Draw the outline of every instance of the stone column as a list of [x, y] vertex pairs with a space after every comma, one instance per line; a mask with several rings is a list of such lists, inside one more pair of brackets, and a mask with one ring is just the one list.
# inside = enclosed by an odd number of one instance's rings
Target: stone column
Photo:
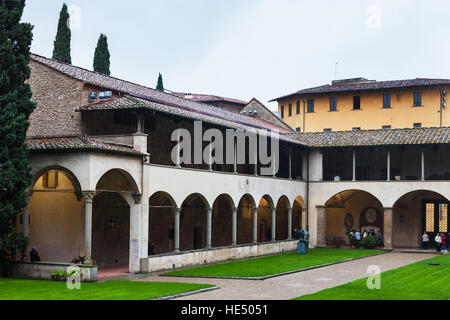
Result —
[[355, 182], [356, 180], [356, 152], [357, 151], [353, 150], [353, 177], [352, 181]]
[[257, 207], [253, 207], [255, 208], [252, 208], [253, 212], [252, 216], [253, 220], [253, 243], [256, 244], [258, 243], [258, 211]]
[[272, 220], [271, 237], [271, 242], [275, 242], [277, 240], [276, 237], [276, 208], [272, 208]]
[[180, 220], [181, 208], [175, 208], [174, 230], [174, 251], [175, 253], [179, 253], [180, 251]]
[[324, 206], [318, 206], [316, 207], [317, 211], [317, 246], [320, 247], [325, 247], [326, 245], [326, 229], [326, 207]]
[[88, 259], [92, 257], [92, 214], [93, 200], [95, 196], [96, 193], [93, 191], [87, 191], [82, 193], [85, 199], [85, 255]]
[[292, 180], [293, 180], [292, 175], [292, 147], [290, 147], [289, 150], [289, 179]]
[[232, 246], [236, 246], [237, 244], [237, 217], [238, 211], [237, 213], [237, 208], [232, 208]]
[[424, 150], [421, 150], [421, 181], [425, 181], [425, 157]]
[[288, 240], [292, 240], [292, 217], [293, 219], [292, 212], [292, 208], [288, 208]]
[[237, 174], [238, 173], [237, 166], [237, 144], [235, 140], [234, 143], [234, 163], [233, 170], [234, 174]]
[[391, 177], [390, 179], [391, 173], [391, 157], [390, 150], [387, 150], [387, 180], [388, 182], [391, 181]]
[[207, 226], [206, 243], [206, 247], [207, 249], [211, 249], [212, 247], [212, 209], [209, 207], [206, 208], [207, 218]]
[[392, 250], [393, 248], [393, 208], [384, 208], [384, 237], [383, 235], [384, 248], [388, 250]]
[[[22, 226], [22, 231], [25, 237], [29, 237], [29, 202], [31, 197], [33, 193], [32, 189], [31, 191], [27, 191], [27, 205], [24, 209], [23, 207]], [[27, 257], [28, 247], [25, 247], [22, 251], [22, 259], [23, 261], [28, 259]], [[28, 244], [31, 245], [31, 244], [32, 243]]]
[[306, 208], [302, 208], [302, 214], [301, 218], [302, 218], [301, 224], [301, 228], [305, 230], [309, 229], [307, 227], [307, 212]]

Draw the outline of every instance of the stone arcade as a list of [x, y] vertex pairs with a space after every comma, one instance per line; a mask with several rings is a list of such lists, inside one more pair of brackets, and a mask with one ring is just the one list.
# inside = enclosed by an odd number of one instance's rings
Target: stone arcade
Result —
[[[32, 54], [30, 82], [37, 108], [31, 117], [27, 143], [30, 147], [33, 182], [29, 189], [29, 205], [17, 221], [18, 228], [30, 237], [30, 246], [37, 246], [43, 260], [68, 264], [74, 256], [83, 255], [95, 258], [100, 268], [123, 265], [132, 273], [146, 272], [289, 251], [297, 247], [292, 235], [293, 229], [304, 228], [310, 230], [312, 247], [331, 245], [343, 237], [349, 228], [378, 227], [384, 234], [386, 250], [400, 247], [417, 248], [422, 231], [448, 231], [448, 200], [450, 196], [450, 128], [433, 128], [317, 133], [295, 133], [261, 120], [227, 111], [38, 56]], [[259, 158], [253, 165], [248, 157], [250, 146], [246, 143], [246, 164], [172, 164], [171, 152], [175, 144], [171, 139], [172, 131], [182, 128], [193, 133], [195, 121], [203, 121], [203, 130], [214, 128], [224, 132], [228, 129], [255, 130], [277, 130], [280, 148], [279, 171], [269, 177], [261, 175], [262, 164]], [[111, 97], [105, 99], [93, 98], [101, 92], [110, 92]], [[149, 256], [149, 248], [154, 247], [154, 255]]]

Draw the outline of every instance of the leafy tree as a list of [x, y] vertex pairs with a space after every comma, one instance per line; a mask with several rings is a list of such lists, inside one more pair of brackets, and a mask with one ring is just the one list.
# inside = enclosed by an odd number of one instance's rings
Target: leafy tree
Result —
[[158, 81], [157, 83], [156, 90], [163, 92], [165, 91], [164, 87], [163, 80], [161, 73], [159, 73]]
[[56, 37], [54, 42], [53, 59], [70, 64], [72, 63], [71, 58], [71, 31], [69, 27], [69, 20], [70, 18], [67, 5], [64, 3], [62, 8], [60, 14], [57, 32]]
[[20, 22], [25, 4], [25, 0], [0, 0], [0, 146], [0, 275], [5, 275], [15, 252], [22, 250], [27, 244], [28, 240], [20, 233], [16, 231], [15, 223], [18, 215], [27, 204], [26, 189], [31, 183], [30, 167], [28, 161], [29, 152], [25, 143], [29, 117], [36, 105], [31, 101], [31, 88], [26, 82], [30, 75], [29, 61], [33, 27], [29, 24]]
[[108, 47], [107, 36], [103, 34], [101, 34], [98, 40], [97, 46], [95, 51], [94, 58], [93, 66], [95, 71], [109, 76], [110, 74], [110, 53]]

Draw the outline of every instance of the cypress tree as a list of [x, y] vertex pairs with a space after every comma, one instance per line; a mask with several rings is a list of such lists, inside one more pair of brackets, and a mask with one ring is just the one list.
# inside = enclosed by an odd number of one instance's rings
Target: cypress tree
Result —
[[161, 73], [159, 73], [158, 81], [157, 83], [156, 90], [163, 92], [165, 91], [164, 87], [163, 80]]
[[108, 47], [107, 36], [103, 34], [101, 34], [98, 40], [97, 46], [95, 51], [94, 58], [93, 66], [95, 71], [109, 76], [110, 74], [110, 53]]
[[71, 58], [71, 31], [69, 27], [69, 21], [70, 17], [68, 11], [67, 5], [64, 3], [62, 8], [60, 14], [57, 32], [56, 37], [54, 42], [53, 59], [70, 64], [72, 63]]
[[28, 161], [29, 152], [25, 143], [29, 116], [33, 112], [35, 105], [31, 100], [31, 88], [26, 82], [30, 75], [29, 61], [33, 27], [29, 24], [20, 22], [25, 4], [25, 0], [0, 0], [0, 133], [0, 275], [7, 275], [8, 268], [15, 252], [21, 251], [27, 244], [27, 240], [22, 233], [18, 233], [16, 229], [17, 216], [27, 204], [26, 189], [31, 183], [30, 167]]

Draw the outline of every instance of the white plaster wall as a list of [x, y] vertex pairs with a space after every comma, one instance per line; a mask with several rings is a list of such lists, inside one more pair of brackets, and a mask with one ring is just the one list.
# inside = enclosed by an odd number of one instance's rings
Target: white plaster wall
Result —
[[149, 190], [150, 196], [159, 191], [166, 192], [172, 196], [178, 206], [181, 206], [185, 199], [190, 195], [196, 193], [203, 195], [211, 206], [220, 194], [228, 194], [233, 200], [236, 205], [245, 194], [251, 195], [257, 205], [264, 195], [270, 195], [275, 205], [284, 194], [289, 199], [291, 206], [296, 198], [300, 195], [304, 200], [306, 192], [306, 183], [301, 181], [295, 181], [276, 179], [265, 177], [248, 176], [223, 173], [182, 169], [151, 165], [149, 171]]

